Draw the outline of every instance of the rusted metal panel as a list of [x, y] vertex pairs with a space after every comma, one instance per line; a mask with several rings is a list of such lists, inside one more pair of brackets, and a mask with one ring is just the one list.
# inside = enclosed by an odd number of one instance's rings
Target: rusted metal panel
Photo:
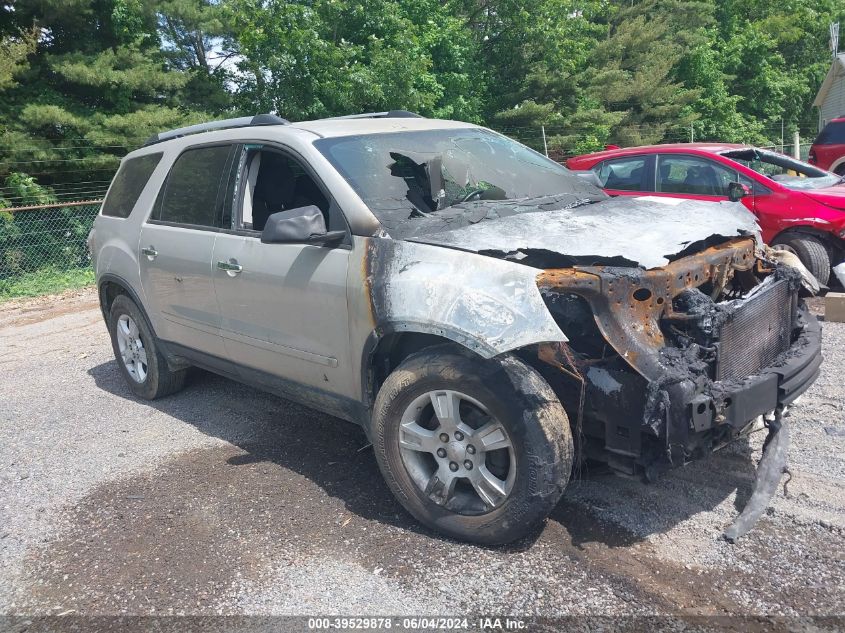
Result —
[[662, 318], [673, 318], [672, 300], [683, 291], [710, 282], [723, 283], [739, 271], [750, 271], [756, 263], [753, 238], [737, 238], [726, 243], [708, 248], [699, 253], [682, 258], [662, 267], [649, 270], [605, 266], [569, 268], [543, 271], [537, 275], [537, 283], [543, 292], [570, 292], [582, 296], [590, 302], [598, 327], [605, 338], [631, 367], [650, 380], [659, 380], [664, 374], [657, 352], [666, 345], [659, 323]]

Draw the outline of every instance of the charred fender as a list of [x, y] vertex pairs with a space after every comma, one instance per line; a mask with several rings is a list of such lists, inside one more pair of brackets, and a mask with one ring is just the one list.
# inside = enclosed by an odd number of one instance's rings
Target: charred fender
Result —
[[520, 264], [469, 253], [427, 245], [386, 239], [373, 238], [368, 240], [365, 265], [366, 284], [369, 290], [373, 328], [378, 336], [386, 332], [406, 331], [437, 335], [454, 341], [486, 358], [541, 342], [565, 342], [567, 338], [549, 313], [536, 282], [537, 270]]

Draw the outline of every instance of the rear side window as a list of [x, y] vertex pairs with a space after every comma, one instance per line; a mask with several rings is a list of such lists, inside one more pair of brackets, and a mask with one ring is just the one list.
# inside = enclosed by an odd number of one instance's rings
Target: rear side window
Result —
[[106, 216], [125, 218], [129, 216], [142, 191], [162, 157], [162, 153], [155, 153], [141, 156], [124, 161], [115, 176], [110, 189], [102, 205], [102, 214]]
[[162, 191], [153, 218], [161, 221], [198, 226], [221, 227], [221, 205], [228, 178], [223, 177], [232, 153], [232, 145], [199, 148], [187, 150], [176, 159]]
[[700, 195], [727, 196], [730, 183], [737, 181], [737, 174], [732, 170], [726, 168], [709, 160], [697, 157], [671, 154], [659, 155], [657, 174], [657, 191], [668, 193], [678, 193]]
[[647, 190], [643, 183], [646, 170], [646, 156], [636, 156], [604, 161], [598, 166], [593, 168], [597, 174], [604, 188], [614, 190], [639, 191]]
[[833, 121], [826, 125], [815, 140], [814, 144], [820, 145], [841, 144], [845, 144], [845, 121]]

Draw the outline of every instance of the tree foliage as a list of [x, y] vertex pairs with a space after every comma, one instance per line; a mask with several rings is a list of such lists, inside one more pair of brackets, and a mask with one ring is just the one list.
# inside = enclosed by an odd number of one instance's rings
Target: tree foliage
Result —
[[0, 177], [24, 167], [44, 183], [107, 178], [120, 156], [155, 131], [211, 118], [271, 111], [293, 120], [370, 111], [408, 109], [432, 116], [488, 123], [538, 147], [544, 143], [566, 153], [592, 150], [610, 142], [628, 145], [695, 138], [730, 141], [772, 142], [783, 129], [812, 128], [815, 117], [810, 104], [830, 64], [827, 23], [845, 19], [840, 0], [515, 0], [11, 0], [0, 7], [0, 52], [6, 60], [0, 74]]

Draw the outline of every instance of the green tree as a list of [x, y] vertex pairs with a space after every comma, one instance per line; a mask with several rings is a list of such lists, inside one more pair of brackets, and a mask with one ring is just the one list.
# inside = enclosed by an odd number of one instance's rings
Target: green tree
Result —
[[433, 0], [412, 2], [321, 0], [305, 3], [293, 3], [276, 0], [230, 0], [224, 4], [235, 37], [240, 72], [234, 79], [238, 86], [237, 100], [241, 108], [276, 112], [290, 119], [303, 119], [373, 110], [407, 109], [427, 114], [478, 120], [485, 78], [476, 73], [473, 63], [473, 40], [459, 20], [449, 14], [447, 6]]
[[171, 67], [188, 74], [188, 79], [183, 90], [183, 101], [190, 107], [215, 113], [225, 113], [232, 108], [232, 96], [227, 86], [232, 77], [230, 70], [234, 52], [222, 5], [215, 0], [161, 0], [155, 4], [164, 55]]
[[4, 59], [4, 63], [0, 68], [0, 91], [17, 85], [13, 77], [27, 67], [27, 57], [35, 51], [37, 40], [37, 29], [4, 35], [0, 39], [0, 58]]
[[[607, 39], [598, 42], [592, 54], [590, 66], [583, 75], [587, 97], [580, 110], [589, 109], [588, 121], [592, 118], [593, 124], [610, 128], [609, 141], [625, 145], [635, 145], [653, 143], [664, 139], [672, 132], [688, 126], [697, 116], [687, 106], [699, 97], [699, 90], [685, 86], [677, 74], [677, 69], [695, 44], [705, 38], [704, 29], [712, 19], [712, 13], [706, 3], [656, 0], [648, 0], [629, 6], [625, 3], [614, 8]], [[577, 112], [572, 121], [580, 123], [585, 120], [583, 114]]]
[[24, 26], [35, 24], [40, 34], [34, 54], [30, 55], [28, 68], [18, 71], [19, 83], [0, 92], [0, 113], [3, 124], [0, 128], [0, 172], [25, 167], [43, 183], [74, 181], [107, 180], [113, 172], [120, 156], [154, 132], [208, 116], [185, 107], [182, 95], [189, 78], [188, 74], [171, 66], [161, 48], [156, 14], [149, 3], [138, 0], [41, 0], [16, 2], [13, 11], [2, 10], [1, 32], [19, 32]]

